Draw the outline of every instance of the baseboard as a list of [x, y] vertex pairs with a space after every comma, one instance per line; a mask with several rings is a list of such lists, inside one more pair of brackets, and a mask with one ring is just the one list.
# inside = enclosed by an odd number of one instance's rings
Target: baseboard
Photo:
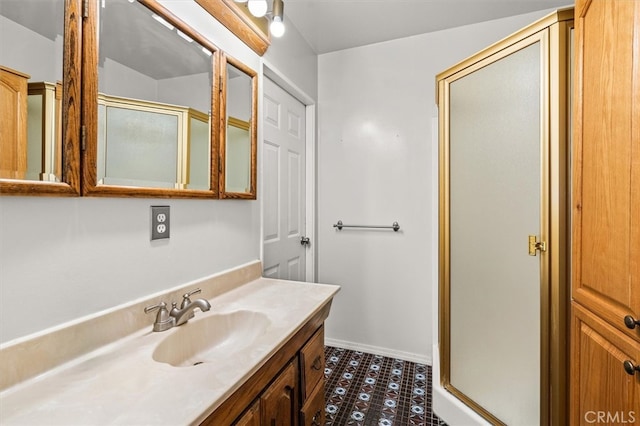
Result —
[[413, 362], [424, 364], [431, 366], [432, 364], [432, 358], [429, 356], [420, 355], [408, 352], [399, 351], [391, 349], [369, 345], [334, 339], [325, 338], [325, 344], [329, 346], [338, 347], [351, 350], [382, 355], [387, 357], [400, 359]]

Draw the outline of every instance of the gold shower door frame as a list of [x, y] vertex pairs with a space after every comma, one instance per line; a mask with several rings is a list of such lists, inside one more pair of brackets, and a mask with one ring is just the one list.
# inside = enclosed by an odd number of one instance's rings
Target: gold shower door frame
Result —
[[[568, 387], [568, 341], [567, 325], [569, 293], [568, 284], [569, 221], [567, 210], [569, 199], [569, 149], [571, 129], [571, 101], [573, 8], [555, 12], [437, 75], [436, 101], [439, 107], [439, 324], [441, 385], [491, 423], [499, 425], [505, 424], [450, 383], [451, 316], [450, 303], [450, 226], [449, 87], [451, 83], [532, 44], [541, 43], [541, 89], [541, 165], [540, 224], [541, 240], [547, 242], [547, 252], [539, 252], [540, 258], [540, 425], [567, 425]], [[523, 234], [523, 246], [527, 236]]]

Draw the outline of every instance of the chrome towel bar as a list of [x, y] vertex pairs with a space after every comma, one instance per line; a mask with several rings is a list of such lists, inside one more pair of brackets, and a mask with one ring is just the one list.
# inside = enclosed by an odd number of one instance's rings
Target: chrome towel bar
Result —
[[392, 222], [394, 223], [390, 226], [380, 226], [358, 225], [348, 225], [344, 224], [340, 219], [336, 224], [333, 225], [333, 227], [339, 229], [337, 230], [342, 230], [342, 228], [364, 228], [387, 229], [393, 229], [395, 233], [396, 232], [400, 229], [400, 224], [399, 226], [398, 222]]

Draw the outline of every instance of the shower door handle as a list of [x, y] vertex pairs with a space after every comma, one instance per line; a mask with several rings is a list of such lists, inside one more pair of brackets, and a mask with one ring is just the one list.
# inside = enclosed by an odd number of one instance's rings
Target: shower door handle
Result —
[[528, 254], [531, 256], [536, 256], [538, 251], [542, 252], [546, 252], [547, 248], [546, 242], [542, 241], [537, 241], [537, 237], [534, 235], [529, 235], [528, 238]]

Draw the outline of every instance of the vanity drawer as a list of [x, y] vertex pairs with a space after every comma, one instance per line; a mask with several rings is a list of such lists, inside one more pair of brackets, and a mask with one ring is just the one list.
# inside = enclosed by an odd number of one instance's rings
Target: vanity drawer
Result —
[[325, 426], [325, 410], [324, 387], [324, 378], [321, 379], [304, 404], [301, 413], [301, 426]]
[[300, 368], [302, 381], [301, 386], [303, 403], [309, 397], [316, 386], [324, 376], [325, 359], [324, 358], [324, 327], [321, 327], [302, 349], [300, 353]]

